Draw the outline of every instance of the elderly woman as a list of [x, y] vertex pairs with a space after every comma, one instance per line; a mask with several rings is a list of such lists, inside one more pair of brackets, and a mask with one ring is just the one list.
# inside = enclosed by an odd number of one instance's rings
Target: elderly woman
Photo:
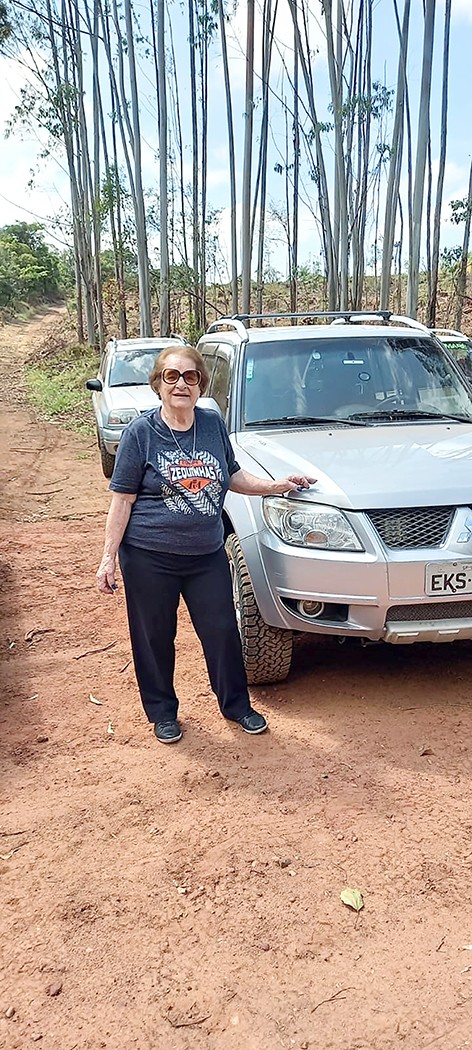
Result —
[[129, 423], [121, 439], [110, 487], [113, 494], [107, 519], [103, 557], [97, 573], [97, 588], [106, 595], [116, 591], [115, 575], [117, 554], [124, 583], [134, 666], [143, 707], [160, 743], [175, 743], [183, 736], [177, 719], [178, 701], [174, 687], [175, 642], [178, 603], [182, 594], [203, 649], [210, 681], [223, 717], [239, 724], [246, 733], [257, 734], [268, 728], [265, 718], [251, 708], [232, 594], [229, 567], [224, 547], [222, 508], [227, 490], [249, 495], [280, 494], [301, 486], [308, 487], [312, 479], [295, 476], [273, 481], [260, 479], [239, 468], [224, 423], [217, 412], [196, 407], [197, 400], [206, 390], [208, 378], [202, 356], [192, 347], [168, 348], [159, 353], [149, 381], [162, 404]]

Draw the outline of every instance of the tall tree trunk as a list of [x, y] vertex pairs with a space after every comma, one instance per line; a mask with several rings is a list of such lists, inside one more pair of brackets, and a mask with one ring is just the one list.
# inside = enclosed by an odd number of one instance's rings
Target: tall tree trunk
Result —
[[297, 309], [298, 263], [299, 212], [299, 187], [300, 165], [300, 139], [299, 116], [299, 68], [297, 39], [294, 33], [293, 83], [293, 168], [294, 172], [293, 181], [293, 191], [292, 206], [293, 218], [292, 222], [293, 228], [292, 253], [292, 276], [290, 292], [290, 310], [295, 313]]
[[431, 298], [431, 225], [432, 203], [432, 164], [431, 141], [431, 135], [429, 130], [428, 137], [427, 160], [427, 167], [426, 176], [427, 180], [426, 193], [426, 268], [427, 290], [427, 303]]
[[441, 213], [442, 207], [446, 158], [447, 136], [449, 63], [450, 28], [451, 18], [451, 0], [445, 0], [444, 42], [443, 47], [442, 97], [441, 116], [441, 128], [439, 165], [433, 226], [433, 236], [431, 266], [431, 291], [428, 305], [427, 320], [428, 326], [432, 328], [436, 327], [437, 292], [438, 288]]
[[250, 313], [251, 297], [251, 179], [252, 159], [253, 111], [254, 106], [253, 97], [254, 47], [254, 26], [255, 4], [254, 0], [247, 0], [247, 31], [246, 54], [246, 79], [244, 125], [244, 148], [243, 171], [242, 202], [242, 313], [246, 314]]
[[231, 88], [229, 69], [225, 23], [225, 17], [223, 0], [218, 0], [218, 8], [222, 50], [225, 88], [225, 96], [228, 138], [228, 149], [230, 192], [230, 240], [232, 313], [236, 314], [238, 310], [238, 262], [237, 239], [237, 212], [236, 189], [236, 167], [234, 133]]
[[112, 91], [112, 117], [111, 121], [113, 154], [113, 166], [114, 178], [112, 186], [112, 193], [116, 202], [116, 233], [117, 243], [116, 266], [116, 275], [119, 291], [119, 306], [120, 332], [123, 339], [128, 338], [124, 269], [124, 251], [122, 209], [122, 196], [120, 182], [120, 174], [118, 164], [116, 125], [117, 121], [115, 96]]
[[187, 219], [185, 205], [184, 151], [181, 119], [179, 86], [172, 25], [170, 16], [168, 22], [171, 48], [173, 76], [175, 87], [174, 99], [175, 105], [175, 120], [177, 140], [179, 171], [179, 193], [181, 232], [182, 239], [183, 259], [187, 269], [189, 265], [189, 258], [187, 242]]
[[422, 70], [415, 173], [412, 208], [412, 235], [409, 251], [409, 265], [407, 295], [407, 315], [416, 318], [418, 302], [419, 272], [426, 163], [428, 135], [430, 120], [430, 104], [434, 34], [435, 8], [436, 0], [425, 0], [425, 9]]
[[200, 272], [202, 328], [206, 329], [206, 310], [207, 254], [206, 247], [208, 159], [208, 48], [210, 35], [209, 18], [207, 0], [200, 0], [203, 8], [203, 13], [198, 22], [199, 28], [200, 78], [201, 132], [201, 224], [200, 247]]
[[332, 14], [332, 0], [324, 0], [323, 10], [325, 15], [328, 65], [334, 120], [335, 146], [335, 219], [334, 226], [339, 258], [339, 274], [340, 308], [344, 310], [348, 308], [348, 263], [349, 241], [346, 178], [343, 133], [343, 89], [341, 48], [342, 42], [342, 28], [344, 13], [342, 0], [337, 1], [336, 41], [335, 41]]
[[[356, 255], [355, 266], [353, 252], [353, 278], [352, 305], [354, 309], [361, 309], [364, 282], [365, 268], [365, 236], [367, 217], [371, 130], [371, 122], [372, 118], [370, 106], [367, 104], [365, 118], [363, 124], [359, 121], [358, 135], [360, 139], [358, 189], [356, 196], [355, 225], [356, 233]], [[362, 5], [365, 21], [365, 55], [363, 59], [360, 98], [370, 100], [372, 89], [372, 76], [371, 72], [372, 56], [372, 0], [367, 0], [366, 8]], [[361, 61], [362, 54], [358, 57]]]
[[53, 17], [50, 0], [46, 0], [46, 8], [48, 20], [48, 30], [56, 89], [58, 112], [64, 136], [68, 168], [71, 197], [71, 205], [75, 247], [79, 270], [79, 279], [81, 287], [81, 297], [84, 307], [88, 341], [91, 346], [95, 345], [95, 331], [88, 251], [82, 204], [83, 200], [80, 190], [78, 165], [75, 158], [80, 156], [75, 144], [78, 120], [77, 118], [76, 95], [70, 82], [68, 53], [69, 47], [68, 35], [69, 29], [65, 4], [63, 8], [61, 25], [62, 43], [62, 59], [63, 69], [61, 74], [55, 30], [57, 19]]
[[159, 125], [159, 188], [160, 198], [159, 202], [160, 224], [160, 335], [167, 338], [170, 334], [169, 266], [168, 239], [168, 222], [167, 141], [168, 137], [167, 124], [167, 98], [165, 56], [165, 0], [157, 0], [157, 32], [158, 66], [159, 78], [158, 87]]
[[[73, 51], [77, 82], [78, 126], [82, 164], [84, 196], [84, 208], [87, 225], [91, 225], [90, 248], [90, 278], [93, 296], [95, 342], [103, 349], [105, 342], [105, 336], [101, 287], [100, 242], [101, 238], [99, 207], [100, 181], [100, 139], [98, 127], [98, 118], [96, 76], [93, 76], [92, 110], [93, 124], [94, 164], [93, 174], [90, 157], [88, 129], [84, 103], [85, 93], [83, 70], [83, 59], [81, 39], [81, 27], [78, 7], [73, 8], [69, 3], [71, 42]], [[92, 34], [92, 62], [93, 58], [93, 32]]]
[[197, 97], [195, 49], [196, 48], [194, 0], [188, 0], [189, 36], [190, 76], [191, 100], [192, 146], [193, 179], [192, 184], [192, 251], [193, 273], [194, 320], [197, 331], [201, 329], [202, 323], [200, 281], [199, 269], [200, 255], [199, 207], [199, 153]]
[[[314, 88], [311, 72], [311, 53], [308, 38], [306, 9], [300, 0], [288, 0], [297, 41], [298, 53], [304, 79], [308, 109], [310, 114], [315, 145], [316, 169], [316, 182], [320, 212], [322, 236], [325, 260], [328, 307], [330, 311], [338, 308], [338, 300], [337, 255], [333, 235], [327, 176], [322, 144], [320, 128], [315, 101]], [[302, 44], [301, 32], [298, 20], [298, 12], [300, 8], [303, 24], [305, 45]]]
[[259, 155], [251, 230], [251, 251], [252, 249], [258, 196], [260, 195], [259, 204], [259, 228], [258, 232], [256, 312], [262, 314], [263, 302], [265, 244], [265, 230], [267, 191], [267, 165], [269, 114], [269, 82], [277, 3], [272, 17], [272, 0], [264, 0], [263, 19], [262, 64], [263, 101]]
[[[406, 82], [406, 61], [408, 49], [409, 24], [411, 0], [405, 0], [402, 27], [399, 31], [400, 43], [397, 80], [395, 115], [392, 137], [392, 149], [390, 161], [387, 189], [387, 205], [385, 209], [382, 262], [380, 304], [382, 310], [388, 309], [389, 304], [392, 262], [397, 208], [402, 162], [404, 131], [404, 113]], [[399, 24], [398, 12], [395, 0], [395, 7], [398, 28]]]
[[130, 0], [124, 0], [125, 17], [131, 100], [131, 109], [133, 132], [133, 152], [135, 197], [136, 233], [138, 264], [140, 333], [144, 337], [152, 336], [152, 327], [149, 278], [149, 267], [147, 243], [146, 220], [142, 179], [141, 148], [141, 138], [138, 93], [131, 4]]

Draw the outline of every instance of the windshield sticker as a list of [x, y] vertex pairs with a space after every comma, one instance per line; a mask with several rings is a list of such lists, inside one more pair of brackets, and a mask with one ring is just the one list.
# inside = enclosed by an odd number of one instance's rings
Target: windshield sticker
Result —
[[254, 359], [248, 359], [246, 366], [246, 381], [249, 381], [253, 379], [254, 371]]

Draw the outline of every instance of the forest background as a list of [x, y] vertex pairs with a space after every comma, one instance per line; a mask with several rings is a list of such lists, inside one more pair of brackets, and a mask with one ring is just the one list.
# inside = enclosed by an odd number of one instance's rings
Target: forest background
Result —
[[[471, 124], [467, 111], [468, 56], [463, 34], [472, 27], [469, 0], [251, 0], [230, 6], [222, 0], [122, 0], [0, 1], [0, 51], [15, 79], [16, 98], [5, 126], [2, 169], [12, 175], [21, 140], [31, 155], [28, 186], [18, 186], [20, 215], [0, 228], [0, 310], [13, 312], [22, 303], [66, 293], [73, 306], [79, 345], [103, 346], [106, 336], [182, 332], [194, 341], [212, 318], [230, 313], [381, 308], [418, 316], [430, 325], [467, 326], [469, 297], [467, 284], [472, 206]], [[54, 190], [51, 212], [36, 216], [30, 204], [43, 180]], [[457, 196], [447, 196], [451, 168], [456, 174]]]

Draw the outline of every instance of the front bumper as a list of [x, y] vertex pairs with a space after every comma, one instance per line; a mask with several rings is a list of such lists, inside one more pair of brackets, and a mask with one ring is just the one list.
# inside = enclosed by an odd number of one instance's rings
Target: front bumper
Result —
[[[386, 548], [373, 529], [367, 526], [362, 539], [366, 548], [364, 552], [329, 552], [288, 546], [266, 528], [244, 539], [243, 547], [257, 602], [263, 619], [272, 626], [294, 631], [387, 642], [395, 644], [425, 641], [442, 642], [472, 638], [472, 594], [456, 598], [427, 596], [425, 590], [426, 564], [472, 559], [472, 544], [459, 549], [455, 544], [433, 549], [393, 550]], [[323, 603], [323, 609], [315, 619], [303, 614], [298, 607], [300, 601]], [[459, 519], [456, 534], [461, 530]]]
[[119, 443], [124, 430], [126, 426], [120, 426], [112, 427], [108, 426], [103, 428], [102, 433], [103, 442], [108, 453], [116, 455]]

